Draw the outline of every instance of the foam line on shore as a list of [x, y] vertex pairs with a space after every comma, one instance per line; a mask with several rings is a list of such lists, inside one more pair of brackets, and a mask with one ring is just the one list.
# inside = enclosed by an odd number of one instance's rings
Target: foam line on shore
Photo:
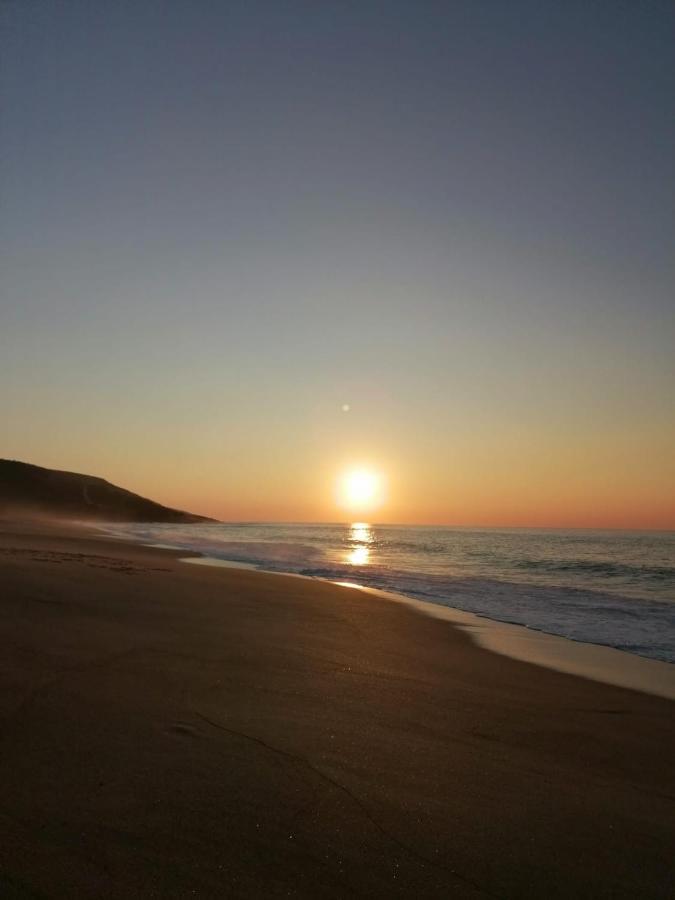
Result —
[[675, 665], [635, 655], [610, 647], [577, 641], [522, 626], [491, 619], [454, 608], [351, 582], [339, 582], [293, 573], [268, 572], [250, 565], [203, 556], [180, 559], [183, 562], [227, 568], [253, 569], [264, 574], [323, 581], [406, 605], [425, 615], [450, 622], [454, 626], [462, 628], [477, 645], [494, 653], [557, 671], [669, 699], [675, 701]]

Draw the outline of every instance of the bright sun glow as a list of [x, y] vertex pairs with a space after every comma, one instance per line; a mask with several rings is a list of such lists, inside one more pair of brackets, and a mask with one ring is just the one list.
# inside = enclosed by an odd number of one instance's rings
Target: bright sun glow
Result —
[[382, 477], [373, 471], [359, 469], [351, 471], [345, 474], [342, 479], [339, 493], [341, 504], [353, 510], [367, 510], [372, 509], [379, 505], [382, 499]]

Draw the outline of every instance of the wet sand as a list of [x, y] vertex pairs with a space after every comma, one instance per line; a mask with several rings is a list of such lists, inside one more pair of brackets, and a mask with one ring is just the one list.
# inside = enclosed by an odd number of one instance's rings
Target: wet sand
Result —
[[474, 644], [464, 628], [356, 589], [241, 570], [184, 565], [173, 552], [135, 546], [76, 529], [3, 523], [0, 530], [0, 896], [5, 897], [465, 897], [673, 897], [672, 857], [675, 835], [674, 721], [672, 701], [514, 660]]
[[[445, 620], [466, 631], [480, 646], [509, 657], [559, 671], [578, 675], [608, 684], [624, 687], [675, 700], [675, 665], [631, 654], [617, 649], [564, 638], [522, 626], [494, 620], [468, 612], [367, 587], [352, 585], [362, 591], [381, 595], [395, 602], [405, 603], [426, 615]], [[193, 563], [201, 563], [202, 559], [188, 559]]]

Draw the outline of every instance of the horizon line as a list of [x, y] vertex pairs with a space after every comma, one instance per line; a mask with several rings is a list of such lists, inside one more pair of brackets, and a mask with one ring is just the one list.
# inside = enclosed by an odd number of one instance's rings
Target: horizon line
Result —
[[383, 522], [370, 521], [362, 518], [358, 519], [336, 521], [301, 521], [266, 519], [216, 519], [209, 523], [191, 523], [201, 525], [256, 525], [299, 526], [349, 527], [357, 524], [361, 524], [376, 528], [392, 527], [397, 528], [436, 528], [459, 529], [505, 530], [587, 531], [607, 531], [665, 533], [675, 533], [675, 526], [663, 528], [655, 527], [649, 527], [558, 525], [493, 525], [433, 523]]

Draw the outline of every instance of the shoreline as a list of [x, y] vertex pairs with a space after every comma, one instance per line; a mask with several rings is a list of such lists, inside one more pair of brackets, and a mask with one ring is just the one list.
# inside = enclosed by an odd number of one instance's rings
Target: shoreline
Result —
[[[431, 601], [424, 601], [404, 594], [349, 582], [343, 582], [290, 572], [269, 571], [250, 564], [216, 558], [202, 554], [198, 556], [183, 557], [180, 562], [230, 569], [239, 569], [267, 574], [306, 579], [349, 588], [407, 605], [424, 615], [447, 621], [466, 632], [478, 645], [494, 653], [563, 673], [574, 675], [603, 683], [640, 691], [675, 701], [675, 664], [652, 659], [604, 645], [578, 641], [522, 625], [502, 621]], [[171, 549], [166, 545], [146, 544], [143, 546]]]
[[[513, 572], [447, 574], [445, 584], [437, 585], [434, 578], [425, 580], [425, 569], [391, 573], [384, 569], [338, 564], [334, 558], [304, 558], [296, 553], [285, 561], [285, 554], [265, 553], [266, 536], [262, 534], [252, 542], [263, 541], [258, 550], [247, 550], [246, 537], [237, 536], [232, 546], [226, 536], [223, 548], [205, 535], [206, 545], [202, 546], [199, 536], [178, 535], [174, 548], [185, 547], [185, 554], [199, 554], [208, 565], [237, 567], [278, 574], [301, 575], [334, 583], [349, 582], [359, 588], [375, 590], [422, 605], [419, 610], [437, 616], [437, 609], [450, 610], [459, 626], [474, 627], [489, 648], [514, 658], [531, 660], [554, 669], [654, 693], [675, 700], [675, 645], [673, 641], [672, 602], [668, 594], [624, 593], [609, 585], [590, 587], [513, 579]], [[150, 526], [141, 527], [145, 535], [134, 534], [134, 529], [121, 536], [154, 547], [168, 547]], [[550, 637], [565, 644], [552, 644]], [[565, 595], [572, 594], [570, 606]]]
[[665, 897], [669, 888], [673, 837], [672, 798], [675, 794], [669, 747], [675, 745], [672, 701], [512, 659], [481, 647], [468, 629], [382, 596], [312, 579], [180, 562], [186, 553], [113, 540], [91, 529], [0, 523], [0, 637], [4, 650], [0, 668], [0, 893], [11, 898], [95, 896], [126, 898], [199, 896], [341, 898], [345, 896], [457, 898]]

